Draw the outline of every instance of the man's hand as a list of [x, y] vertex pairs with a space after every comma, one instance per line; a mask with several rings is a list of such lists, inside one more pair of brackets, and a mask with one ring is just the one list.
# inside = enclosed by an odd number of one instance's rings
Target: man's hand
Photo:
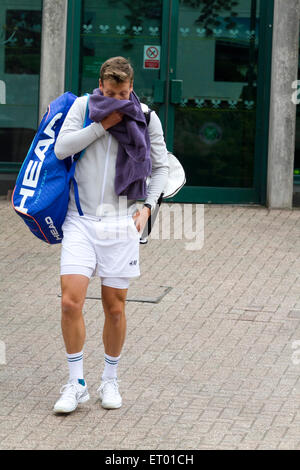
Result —
[[133, 216], [134, 222], [138, 231], [138, 232], [142, 233], [151, 214], [151, 210], [147, 207], [142, 207], [144, 208], [140, 211], [137, 211]]
[[104, 129], [106, 130], [110, 128], [119, 123], [123, 118], [123, 113], [121, 113], [117, 111], [113, 111], [113, 112], [102, 120], [101, 123]]

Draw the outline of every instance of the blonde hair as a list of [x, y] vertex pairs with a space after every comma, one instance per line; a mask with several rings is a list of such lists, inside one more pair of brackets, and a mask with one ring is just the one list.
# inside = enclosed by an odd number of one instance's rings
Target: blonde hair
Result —
[[128, 79], [131, 83], [133, 81], [134, 73], [133, 69], [131, 65], [128, 60], [123, 57], [119, 56], [118, 57], [114, 57], [107, 60], [102, 64], [100, 71], [100, 77], [102, 84], [106, 80], [112, 80], [118, 83], [126, 82]]

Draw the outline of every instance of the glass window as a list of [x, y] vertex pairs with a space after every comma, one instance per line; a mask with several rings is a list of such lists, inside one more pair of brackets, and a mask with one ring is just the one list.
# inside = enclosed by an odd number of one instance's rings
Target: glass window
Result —
[[42, 7], [42, 0], [1, 0], [0, 5], [0, 143], [1, 149], [0, 162], [23, 162], [38, 125], [38, 109], [41, 37]]
[[183, 81], [182, 101], [175, 109], [174, 152], [180, 159], [187, 171], [187, 185], [194, 186], [229, 187], [253, 188], [256, 120], [258, 47], [259, 41], [259, 0], [225, 0], [221, 2], [207, 2], [187, 0], [181, 0], [179, 8], [179, 21], [177, 39], [177, 78]]

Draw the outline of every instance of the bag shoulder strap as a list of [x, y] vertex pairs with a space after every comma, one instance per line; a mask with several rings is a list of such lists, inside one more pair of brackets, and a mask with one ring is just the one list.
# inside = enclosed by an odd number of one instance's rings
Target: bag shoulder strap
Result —
[[[86, 149], [83, 149], [82, 151], [74, 156], [73, 159], [72, 165], [69, 172], [69, 181], [73, 183], [73, 185], [75, 201], [79, 215], [82, 216], [84, 215], [82, 210], [81, 208], [79, 196], [78, 186], [75, 177], [74, 178], [76, 163], [77, 165], [78, 160], [82, 158], [84, 154]], [[89, 102], [89, 94], [86, 94], [88, 98], [87, 97], [87, 102], [85, 116], [83, 128], [87, 127], [89, 123], [89, 110], [88, 106]]]
[[151, 114], [152, 110], [150, 109], [146, 112], [144, 112], [145, 117], [147, 126], [149, 126]]
[[[87, 103], [86, 107], [85, 116], [83, 127], [84, 128], [88, 126], [90, 122], [89, 117], [89, 109], [88, 105], [89, 103], [89, 99], [90, 95], [87, 93], [84, 95], [87, 96]], [[76, 162], [83, 157], [84, 154], [86, 149], [83, 149], [82, 151], [74, 156], [74, 161], [76, 161]]]
[[144, 114], [146, 121], [147, 126], [148, 126], [150, 122], [151, 112], [154, 111], [145, 104], [145, 103], [141, 103], [141, 108]]

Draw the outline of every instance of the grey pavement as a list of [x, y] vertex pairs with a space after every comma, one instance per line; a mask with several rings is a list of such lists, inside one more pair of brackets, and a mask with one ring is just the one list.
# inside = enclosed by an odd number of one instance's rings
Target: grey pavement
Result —
[[102, 336], [103, 314], [100, 297], [99, 279], [92, 279], [84, 309], [87, 332], [84, 367], [91, 399], [69, 415], [53, 415], [52, 408], [59, 395], [59, 389], [67, 381], [68, 372], [60, 326], [60, 291], [59, 266], [60, 246], [49, 246], [34, 237], [6, 200], [0, 200], [1, 226], [1, 285], [0, 352], [2, 347], [2, 362], [0, 369], [0, 449], [148, 449], [152, 450], [169, 449], [300, 449], [300, 210], [268, 210], [262, 207], [223, 206], [205, 205], [203, 248], [198, 250], [186, 250], [186, 240], [178, 239], [163, 240], [153, 239], [145, 246], [141, 246], [141, 277], [133, 282], [128, 292], [127, 313], [127, 337], [119, 367], [120, 388], [123, 398], [123, 407], [117, 410], [103, 410], [96, 393], [103, 367], [103, 351]]

